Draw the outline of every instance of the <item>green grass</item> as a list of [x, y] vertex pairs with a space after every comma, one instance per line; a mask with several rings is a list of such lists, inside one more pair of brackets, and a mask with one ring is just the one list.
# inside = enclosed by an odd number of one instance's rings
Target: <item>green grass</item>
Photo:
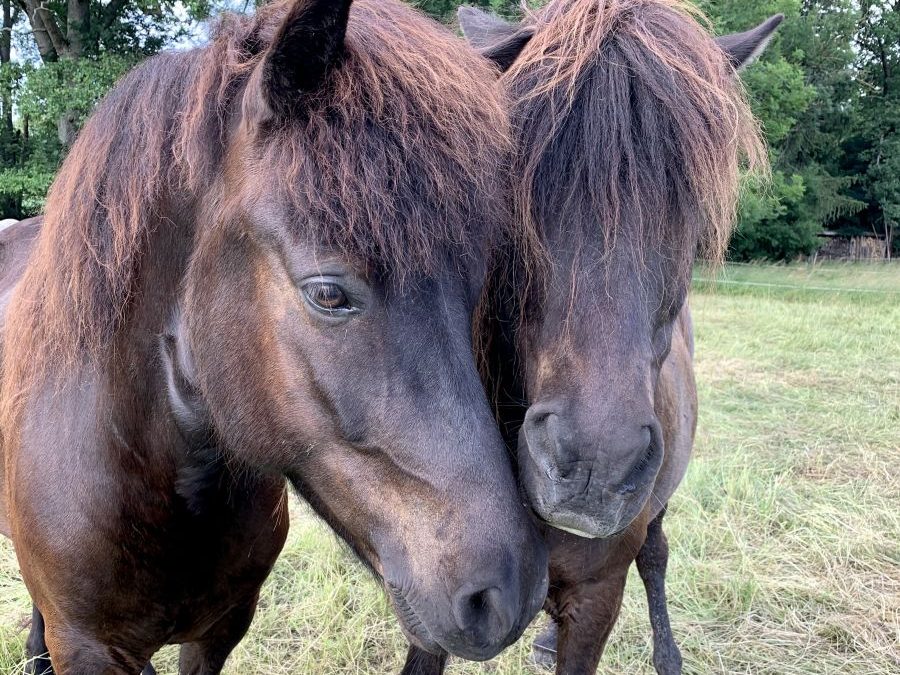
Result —
[[[686, 673], [883, 674], [900, 672], [900, 266], [827, 265], [814, 267], [731, 266], [723, 272], [727, 285], [697, 281], [692, 303], [696, 330], [701, 416], [694, 459], [666, 520], [671, 546], [669, 593], [674, 632], [684, 654]], [[295, 505], [289, 543], [266, 587], [256, 621], [225, 669], [233, 675], [324, 673], [382, 674], [399, 671], [406, 645], [378, 588], [327, 531], [301, 505]], [[622, 613], [601, 666], [602, 673], [651, 673], [649, 624], [640, 580], [632, 571]], [[20, 672], [30, 607], [9, 542], [0, 542], [0, 674]], [[489, 664], [452, 663], [450, 673], [537, 673], [526, 657], [536, 625], [523, 641]], [[161, 673], [176, 673], [175, 651], [170, 647], [154, 659]]]

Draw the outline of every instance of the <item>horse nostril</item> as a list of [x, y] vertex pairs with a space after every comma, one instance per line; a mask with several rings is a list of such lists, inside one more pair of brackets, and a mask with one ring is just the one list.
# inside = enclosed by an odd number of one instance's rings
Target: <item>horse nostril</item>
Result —
[[453, 613], [459, 628], [477, 641], [486, 644], [496, 644], [503, 640], [511, 630], [513, 624], [511, 613], [504, 600], [502, 591], [496, 587], [472, 589], [470, 585], [458, 591], [453, 601]]
[[489, 600], [487, 596], [488, 591], [480, 591], [470, 596], [468, 600], [468, 611], [472, 614], [477, 615], [483, 612], [486, 607], [489, 603]]
[[659, 449], [654, 441], [654, 437], [651, 427], [644, 427], [642, 430], [642, 443], [643, 449], [622, 482], [621, 482], [617, 491], [621, 495], [633, 494], [637, 489], [637, 485], [641, 482], [650, 467], [653, 466], [658, 469], [658, 462], [655, 461]]
[[565, 453], [568, 444], [565, 424], [557, 411], [559, 406], [551, 404], [533, 404], [527, 411], [522, 428], [529, 454], [537, 466], [541, 467], [550, 479], [555, 482], [559, 482], [562, 478], [558, 468], [566, 463]]
[[552, 417], [556, 417], [557, 413], [553, 410], [543, 406], [532, 405], [527, 411], [524, 421], [526, 432], [536, 433], [545, 432]]

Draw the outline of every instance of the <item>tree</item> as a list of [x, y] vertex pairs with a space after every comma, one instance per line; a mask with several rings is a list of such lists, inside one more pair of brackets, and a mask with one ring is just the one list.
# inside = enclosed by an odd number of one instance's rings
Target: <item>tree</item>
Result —
[[39, 211], [58, 164], [87, 115], [120, 76], [140, 60], [183, 36], [191, 26], [185, 22], [186, 17], [201, 18], [208, 14], [210, 7], [208, 0], [198, 0], [185, 4], [170, 0], [3, 0], [3, 33], [0, 42], [0, 207], [0, 216], [20, 217]]
[[[900, 0], [698, 0], [718, 33], [744, 30], [778, 11], [787, 17], [760, 61], [741, 74], [772, 151], [773, 181], [767, 191], [749, 191], [741, 203], [739, 223], [730, 254], [733, 259], [791, 259], [814, 250], [823, 227], [847, 234], [875, 233], [887, 238], [900, 251], [900, 149]], [[257, 0], [131, 0], [0, 0], [3, 4], [3, 31], [0, 37], [0, 216], [21, 216], [37, 212], [59, 162], [84, 118], [119, 76], [139, 60], [186, 35], [191, 28], [184, 20], [203, 18], [222, 6], [251, 12]], [[408, 0], [442, 21], [454, 22], [457, 0]], [[464, 0], [507, 17], [521, 15], [519, 0]], [[544, 0], [528, 0], [533, 7]]]
[[778, 0], [766, 3], [743, 3], [736, 0], [711, 0], [705, 5], [721, 30], [739, 30], [777, 10], [787, 16], [778, 36], [759, 63], [743, 74], [756, 112], [761, 119], [769, 141], [775, 175], [769, 193], [750, 195], [742, 205], [741, 217], [731, 253], [736, 259], [767, 258], [790, 259], [815, 249], [817, 233], [826, 227], [847, 235], [873, 233], [885, 236], [890, 244], [897, 224], [900, 187], [898, 77], [900, 66], [900, 0]]
[[888, 251], [900, 252], [895, 233], [900, 222], [900, 0], [876, 2], [865, 0], [859, 3], [861, 12], [855, 43], [857, 48], [856, 70], [860, 86], [853, 137], [845, 149], [846, 161], [861, 174], [860, 192], [869, 204], [861, 221], [853, 224], [862, 229], [867, 227], [885, 237]]
[[[158, 50], [180, 30], [175, 0], [111, 0], [105, 4], [97, 0], [14, 0], [27, 17], [42, 65], [41, 78], [53, 84], [57, 90], [75, 87], [81, 93], [80, 85], [96, 83], [97, 94], [102, 95], [119, 75], [141, 58]], [[80, 120], [87, 111], [82, 103], [81, 109], [75, 106], [55, 110], [58, 135], [61, 144], [67, 147], [74, 139]], [[44, 87], [44, 101], [53, 102], [49, 87]], [[88, 93], [87, 99], [94, 103], [99, 96]]]

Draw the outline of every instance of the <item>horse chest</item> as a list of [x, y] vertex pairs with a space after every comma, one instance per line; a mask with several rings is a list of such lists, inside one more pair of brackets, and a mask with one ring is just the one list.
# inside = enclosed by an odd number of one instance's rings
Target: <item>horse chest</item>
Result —
[[165, 566], [166, 572], [157, 576], [168, 599], [165, 612], [172, 624], [172, 633], [167, 640], [171, 642], [184, 642], [199, 639], [235, 607], [255, 597], [261, 584], [268, 575], [284, 543], [288, 526], [287, 504], [283, 482], [279, 480], [266, 480], [250, 488], [219, 495], [227, 501], [218, 501], [214, 495], [209, 495], [201, 510], [188, 513], [180, 522], [173, 539]]
[[[156, 462], [142, 462], [133, 455], [113, 472], [109, 458], [100, 453], [55, 453], [36, 464], [26, 451], [19, 466], [20, 486], [32, 498], [18, 512], [20, 528], [16, 541], [26, 582], [42, 612], [58, 624], [82, 626], [92, 637], [103, 640], [108, 626], [121, 625], [124, 617], [138, 642], [150, 644], [192, 641], [200, 638], [234, 607], [252, 601], [282, 548], [288, 527], [284, 480], [266, 477], [238, 482], [225, 476], [188, 501], [179, 493], [175, 470], [155, 470]], [[72, 489], [60, 491], [58, 478], [64, 470]], [[112, 444], [95, 444], [94, 449]]]

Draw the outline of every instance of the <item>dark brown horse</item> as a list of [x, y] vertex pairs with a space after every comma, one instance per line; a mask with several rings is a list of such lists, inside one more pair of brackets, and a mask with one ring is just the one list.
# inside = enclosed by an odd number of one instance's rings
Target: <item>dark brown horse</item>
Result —
[[[485, 323], [488, 345], [488, 379], [509, 444], [518, 447], [518, 475], [551, 548], [551, 584], [545, 607], [555, 622], [535, 646], [556, 656], [557, 673], [584, 675], [595, 671], [620, 608], [627, 572], [635, 559], [647, 591], [654, 636], [654, 664], [660, 673], [680, 673], [681, 657], [670, 631], [664, 584], [668, 550], [662, 527], [665, 504], [683, 478], [692, 448], [697, 408], [692, 362], [693, 338], [686, 298], [696, 253], [718, 261], [732, 229], [742, 160], [749, 171], [765, 169], [764, 150], [735, 71], [760, 51], [782, 18], [776, 16], [749, 33], [712, 40], [689, 8], [671, 0], [555, 0], [517, 26], [470, 8], [459, 11], [465, 35], [502, 69], [512, 97], [511, 110], [516, 145], [517, 217], [530, 248], [512, 255], [494, 283]], [[444, 657], [429, 657], [412, 648], [405, 673], [440, 673]]]
[[3, 504], [0, 530], [10, 534], [36, 611], [27, 650], [37, 673], [52, 666], [59, 675], [138, 674], [159, 646], [181, 642], [181, 674], [216, 674], [251, 622], [260, 588], [283, 544], [288, 527], [284, 475], [380, 577], [409, 637], [424, 648], [483, 660], [514, 641], [536, 613], [546, 591], [546, 549], [519, 500], [515, 479], [478, 375], [471, 342], [472, 318], [496, 240], [508, 218], [502, 167], [508, 158], [507, 114], [492, 67], [441, 27], [390, 0], [292, 0], [264, 6], [253, 18], [227, 16], [207, 48], [158, 56], [129, 74], [100, 105], [71, 150], [50, 193], [45, 219], [21, 224], [0, 234], [4, 323], [2, 399]]

